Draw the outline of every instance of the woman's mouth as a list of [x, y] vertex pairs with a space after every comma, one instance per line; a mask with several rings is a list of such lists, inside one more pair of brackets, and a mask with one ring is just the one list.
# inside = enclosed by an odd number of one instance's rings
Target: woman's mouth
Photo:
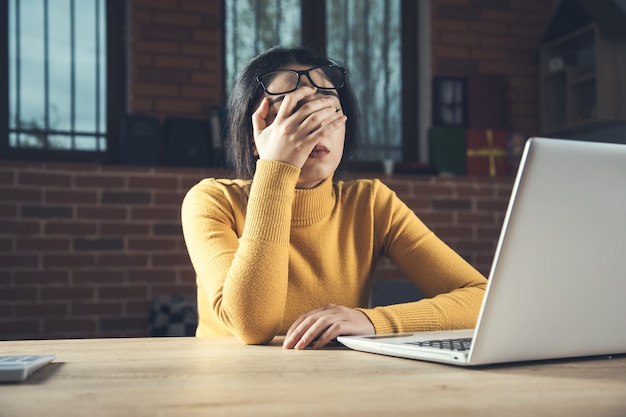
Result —
[[318, 145], [317, 144], [311, 153], [310, 152], [309, 158], [320, 158], [326, 155], [330, 152], [328, 148], [323, 145], [319, 144]]

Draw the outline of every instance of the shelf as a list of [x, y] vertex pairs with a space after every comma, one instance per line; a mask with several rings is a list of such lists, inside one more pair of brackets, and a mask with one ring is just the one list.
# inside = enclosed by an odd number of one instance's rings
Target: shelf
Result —
[[543, 45], [540, 52], [541, 96], [541, 116], [542, 133], [551, 133], [581, 129], [586, 126], [607, 123], [626, 122], [626, 78], [622, 76], [626, 71], [626, 61], [620, 57], [626, 56], [626, 37], [605, 36], [593, 24]]

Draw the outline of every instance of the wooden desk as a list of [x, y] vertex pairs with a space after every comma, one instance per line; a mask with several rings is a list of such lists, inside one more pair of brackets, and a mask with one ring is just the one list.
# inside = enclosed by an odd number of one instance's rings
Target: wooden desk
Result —
[[471, 369], [393, 358], [336, 348], [313, 351], [282, 350], [279, 339], [269, 346], [245, 346], [231, 338], [152, 338], [148, 339], [110, 339], [0, 342], [0, 354], [57, 354], [57, 360], [20, 384], [0, 384], [0, 417], [137, 416], [290, 416], [459, 416], [626, 416], [626, 357], [588, 359]]

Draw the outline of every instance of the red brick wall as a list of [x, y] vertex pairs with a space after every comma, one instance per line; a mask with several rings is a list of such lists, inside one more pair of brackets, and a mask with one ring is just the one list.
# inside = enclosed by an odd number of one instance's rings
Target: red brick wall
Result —
[[179, 216], [180, 204], [186, 190], [201, 178], [208, 175], [204, 170], [100, 166], [83, 164], [28, 163], [0, 161], [0, 317], [0, 339], [123, 336], [144, 336], [147, 332], [150, 303], [153, 296], [161, 294], [193, 294], [195, 290], [194, 278], [182, 236]]
[[[1, 339], [131, 336], [146, 336], [152, 296], [166, 294], [195, 294], [194, 276], [182, 237], [179, 210], [184, 193], [201, 178], [222, 174], [201, 169], [147, 168], [140, 167], [0, 161], [0, 332]], [[490, 263], [512, 183], [511, 179], [499, 179], [411, 177], [384, 179], [444, 240], [486, 274]], [[377, 279], [401, 278], [399, 271], [390, 262], [383, 262], [376, 274]]]
[[223, 54], [222, 27], [222, 0], [168, 0], [164, 1], [144, 0], [131, 0], [129, 4], [129, 15], [131, 31], [129, 61], [130, 105], [129, 112], [163, 117], [170, 116], [207, 119], [210, 108], [223, 106], [222, 91]]
[[556, 0], [432, 0], [431, 6], [432, 20], [431, 32], [432, 66], [433, 75], [465, 76], [478, 73], [504, 75], [508, 86], [508, 124], [513, 131], [532, 136], [540, 133], [538, 51], [542, 40], [558, 4]]

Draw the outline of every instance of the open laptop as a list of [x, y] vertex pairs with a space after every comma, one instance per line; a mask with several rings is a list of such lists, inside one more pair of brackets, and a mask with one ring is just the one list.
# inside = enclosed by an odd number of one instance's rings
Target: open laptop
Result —
[[[542, 138], [531, 138], [526, 143], [506, 213], [489, 276], [489, 282], [475, 329], [371, 336], [338, 336], [339, 342], [352, 349], [379, 354], [468, 366], [513, 362], [626, 353], [626, 145]], [[458, 340], [454, 342], [439, 342], [428, 348], [431, 340]]]

